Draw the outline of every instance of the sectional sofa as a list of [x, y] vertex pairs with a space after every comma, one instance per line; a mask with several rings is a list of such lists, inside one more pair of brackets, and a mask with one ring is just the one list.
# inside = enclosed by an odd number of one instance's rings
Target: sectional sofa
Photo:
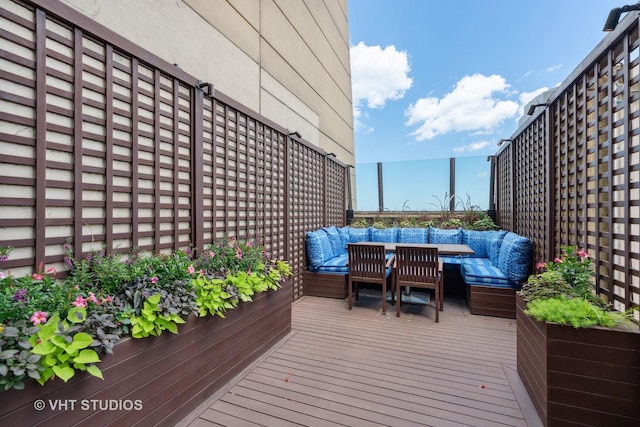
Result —
[[532, 242], [528, 239], [508, 231], [479, 231], [462, 229], [416, 228], [388, 228], [384, 229], [368, 228], [336, 227], [332, 226], [308, 232], [306, 236], [307, 268], [303, 276], [303, 281], [306, 295], [340, 298], [345, 298], [347, 294], [348, 265], [346, 248], [348, 243], [366, 242], [466, 244], [474, 250], [474, 256], [442, 256], [445, 269], [445, 295], [447, 292], [447, 282], [460, 276], [464, 282], [465, 290], [471, 313], [504, 317], [515, 318], [515, 293], [529, 276], [532, 260]]

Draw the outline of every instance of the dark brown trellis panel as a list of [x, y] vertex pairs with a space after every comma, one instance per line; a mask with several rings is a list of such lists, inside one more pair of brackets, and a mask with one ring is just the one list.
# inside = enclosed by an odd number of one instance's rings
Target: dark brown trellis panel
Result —
[[199, 248], [226, 236], [261, 238], [271, 255], [291, 261], [295, 276], [295, 299], [303, 295], [302, 272], [305, 265], [304, 236], [307, 231], [331, 224], [344, 225], [345, 187], [345, 166], [311, 145], [287, 138], [288, 131], [221, 94], [211, 98], [195, 87], [198, 80], [58, 2], [32, 1], [5, 1], [0, 8], [3, 30], [0, 34], [0, 99], [6, 108], [0, 120], [0, 245], [16, 248], [2, 267], [13, 269], [15, 274], [28, 274], [41, 262], [63, 268], [63, 245], [69, 236], [76, 256], [101, 248], [126, 254], [134, 247], [150, 252], [165, 252], [194, 245]]
[[564, 245], [583, 247], [594, 257], [596, 267], [595, 288], [619, 310], [624, 311], [640, 303], [640, 77], [638, 22], [636, 18], [607, 46], [600, 46], [590, 63], [585, 62], [550, 99], [548, 108], [512, 137], [512, 143], [497, 156], [498, 223], [504, 228], [513, 230], [534, 240], [536, 261], [553, 259]]

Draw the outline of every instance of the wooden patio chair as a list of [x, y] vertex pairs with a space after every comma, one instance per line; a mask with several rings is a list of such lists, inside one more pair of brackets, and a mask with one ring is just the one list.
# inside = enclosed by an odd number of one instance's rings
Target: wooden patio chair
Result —
[[401, 293], [400, 289], [403, 285], [415, 288], [433, 289], [435, 292], [434, 300], [435, 314], [435, 321], [439, 323], [439, 314], [443, 300], [443, 263], [438, 259], [438, 247], [418, 247], [402, 246], [398, 245], [396, 248], [395, 273], [396, 311], [397, 316], [400, 316]]
[[387, 261], [384, 244], [372, 245], [348, 244], [347, 250], [348, 254], [349, 271], [348, 280], [348, 306], [351, 311], [353, 304], [353, 292], [355, 286], [356, 296], [356, 301], [359, 296], [359, 283], [367, 283], [380, 284], [382, 287], [382, 308], [383, 314], [386, 314], [386, 304], [387, 282], [388, 278], [393, 279], [392, 270], [394, 257], [392, 255]]

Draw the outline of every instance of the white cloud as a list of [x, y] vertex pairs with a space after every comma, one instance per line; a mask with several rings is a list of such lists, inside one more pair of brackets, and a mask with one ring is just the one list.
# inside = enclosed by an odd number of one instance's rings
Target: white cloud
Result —
[[455, 132], [476, 132], [481, 131], [490, 132], [497, 127], [506, 119], [516, 116], [519, 106], [518, 102], [499, 98], [499, 94], [505, 97], [510, 86], [503, 77], [496, 75], [486, 76], [479, 74], [463, 77], [455, 86], [453, 90], [442, 98], [428, 97], [420, 99], [413, 104], [404, 113], [409, 118], [405, 125], [410, 126], [420, 124], [419, 128], [411, 133], [418, 141], [431, 139], [435, 136]]
[[480, 150], [487, 147], [491, 145], [491, 142], [487, 141], [479, 141], [470, 144], [456, 147], [454, 147], [452, 151], [461, 153], [464, 152], [472, 152]]
[[379, 46], [368, 46], [362, 42], [350, 48], [354, 116], [356, 120], [356, 125], [361, 124], [358, 120], [362, 106], [370, 108], [383, 108], [388, 100], [394, 100], [401, 99], [413, 83], [413, 79], [408, 76], [410, 69], [407, 52], [396, 50], [395, 45], [388, 46], [383, 49]]
[[[530, 92], [522, 92], [519, 96], [520, 106], [518, 110], [518, 117], [522, 117], [524, 114], [524, 107], [530, 102], [540, 95], [549, 90], [547, 87], [543, 87]], [[539, 101], [542, 102], [542, 100]]]
[[564, 66], [561, 64], [557, 64], [559, 65], [554, 65], [549, 67], [545, 69], [545, 72], [553, 72], [562, 68]]

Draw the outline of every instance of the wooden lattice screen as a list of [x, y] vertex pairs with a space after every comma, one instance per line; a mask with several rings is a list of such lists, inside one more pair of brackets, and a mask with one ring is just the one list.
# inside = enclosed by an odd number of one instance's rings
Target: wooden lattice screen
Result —
[[1, 265], [19, 275], [32, 271], [41, 262], [63, 269], [63, 245], [69, 236], [76, 256], [101, 248], [126, 254], [133, 246], [149, 252], [165, 252], [194, 245], [198, 248], [226, 236], [262, 238], [271, 255], [290, 261], [296, 275], [294, 297], [303, 296], [302, 271], [305, 265], [304, 236], [307, 231], [328, 225], [345, 225], [345, 166], [311, 145], [289, 138], [287, 130], [219, 93], [211, 98], [196, 87], [197, 79], [156, 57], [60, 3], [58, 2], [3, 1], [0, 10], [0, 101], [2, 105], [0, 129], [0, 245], [15, 247], [10, 259]]
[[638, 18], [613, 37], [609, 45], [601, 45], [598, 52], [593, 53], [594, 60], [578, 70], [550, 96], [546, 111], [531, 121], [513, 137], [510, 146], [499, 153], [497, 161], [498, 220], [500, 225], [531, 238], [535, 244], [535, 261], [553, 259], [566, 244], [585, 248], [594, 259], [596, 266], [596, 289], [618, 309], [623, 311], [640, 304], [640, 81]]

